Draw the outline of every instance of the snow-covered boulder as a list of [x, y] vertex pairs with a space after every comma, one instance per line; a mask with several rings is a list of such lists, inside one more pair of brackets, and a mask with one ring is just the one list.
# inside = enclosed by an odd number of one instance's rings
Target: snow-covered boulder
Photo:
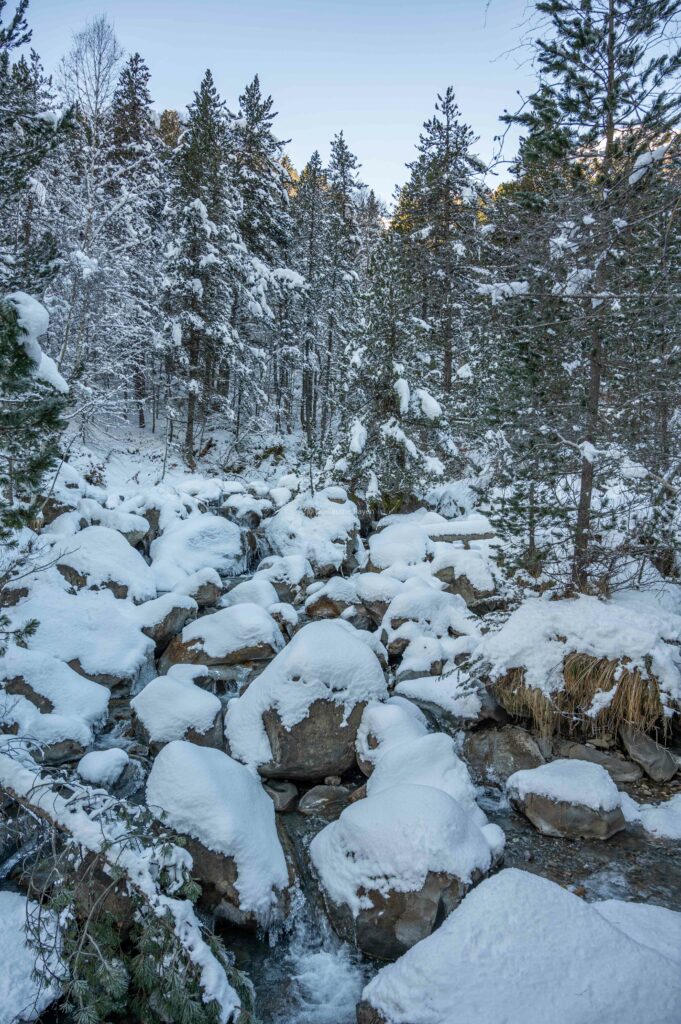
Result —
[[369, 538], [369, 563], [371, 570], [380, 572], [397, 564], [414, 565], [425, 561], [427, 557], [432, 555], [434, 547], [427, 533], [419, 522], [397, 522], [390, 523]]
[[211, 568], [204, 568], [185, 577], [172, 588], [172, 593], [192, 598], [196, 603], [199, 609], [211, 608], [217, 604], [223, 592], [222, 580], [216, 570]]
[[273, 512], [273, 503], [266, 498], [258, 498], [250, 494], [236, 493], [228, 497], [220, 508], [221, 515], [233, 522], [250, 530], [255, 530], [259, 527], [262, 520]]
[[411, 641], [425, 636], [437, 638], [477, 635], [478, 631], [477, 622], [467, 607], [462, 597], [441, 591], [420, 580], [413, 580], [392, 599], [382, 621], [381, 636], [383, 642], [392, 656], [402, 655]]
[[593, 838], [605, 840], [625, 827], [620, 793], [607, 771], [599, 765], [579, 760], [559, 759], [535, 768], [518, 771], [509, 777], [506, 783], [506, 790], [513, 804], [545, 835], [573, 838]]
[[681, 1000], [681, 915], [662, 908], [610, 900], [589, 904], [554, 883], [535, 874], [508, 868], [479, 884], [433, 934], [376, 975], [364, 989], [357, 1016], [358, 1024], [460, 1024], [498, 1022], [513, 1024], [617, 1024], [640, 1021], [676, 1024]]
[[401, 697], [392, 697], [384, 702], [370, 702], [365, 708], [358, 728], [356, 742], [357, 762], [364, 775], [370, 776], [378, 760], [384, 752], [407, 741], [426, 735], [428, 730], [425, 718], [417, 707]]
[[77, 766], [77, 773], [83, 781], [94, 786], [108, 788], [114, 787], [130, 764], [130, 759], [126, 751], [120, 748], [113, 747], [108, 749], [91, 751], [82, 757]]
[[238, 526], [221, 517], [207, 513], [193, 512], [184, 520], [172, 520], [166, 529], [151, 545], [152, 568], [159, 591], [171, 590], [191, 575], [205, 568], [211, 568], [221, 575], [233, 575], [242, 568], [244, 554], [242, 534]]
[[232, 606], [202, 617], [186, 626], [180, 635], [172, 640], [159, 664], [160, 671], [165, 673], [172, 664], [181, 663], [223, 666], [270, 659], [284, 647], [284, 639], [278, 626], [270, 614], [259, 606], [251, 603], [245, 603]]
[[271, 582], [277, 592], [279, 601], [289, 603], [295, 603], [301, 592], [313, 578], [313, 569], [308, 559], [302, 555], [273, 555], [262, 559], [255, 574], [254, 578], [265, 578]]
[[219, 698], [194, 684], [193, 678], [198, 669], [190, 665], [177, 665], [169, 670], [169, 674], [150, 681], [131, 701], [135, 730], [141, 741], [157, 752], [164, 743], [184, 739], [199, 745], [223, 748], [222, 706]]
[[412, 647], [410, 642], [398, 672], [398, 680], [395, 693], [415, 703], [443, 730], [449, 732], [463, 728], [468, 729], [482, 719], [498, 717], [505, 714], [480, 682], [461, 669], [450, 663], [443, 667], [442, 674], [425, 676], [410, 672], [411, 678], [406, 678], [401, 666], [410, 664]]
[[266, 578], [258, 575], [237, 584], [226, 592], [219, 601], [220, 607], [229, 607], [237, 604], [252, 603], [268, 610], [271, 605], [279, 603], [279, 595], [271, 582]]
[[155, 599], [124, 610], [126, 615], [139, 626], [143, 633], [154, 641], [156, 657], [160, 656], [174, 637], [179, 634], [189, 620], [195, 618], [197, 611], [197, 603], [192, 597], [168, 592]]
[[354, 552], [359, 525], [355, 504], [348, 499], [345, 491], [339, 487], [328, 487], [313, 494], [303, 493], [282, 507], [264, 526], [264, 535], [274, 553], [280, 555], [299, 555], [308, 560], [317, 576], [329, 576], [348, 564]]
[[373, 797], [386, 790], [407, 785], [419, 785], [441, 790], [454, 799], [469, 812], [477, 825], [482, 828], [487, 824], [487, 819], [475, 802], [476, 791], [465, 763], [457, 756], [455, 741], [443, 733], [431, 733], [416, 737], [382, 750], [366, 786], [367, 797]]
[[68, 582], [77, 589], [84, 587], [94, 590], [107, 588], [119, 599], [129, 598], [137, 603], [150, 600], [156, 597], [157, 592], [153, 573], [143, 558], [125, 539], [119, 532], [104, 526], [90, 526], [77, 533], [61, 545], [65, 549], [57, 556], [56, 563], [58, 569]]
[[353, 580], [357, 598], [366, 610], [376, 626], [380, 626], [383, 618], [391, 601], [405, 585], [394, 577], [383, 572], [379, 573], [367, 572], [354, 575]]
[[5, 728], [40, 745], [35, 757], [51, 764], [79, 758], [93, 741], [95, 729], [106, 721], [110, 692], [105, 686], [84, 678], [61, 660], [43, 652], [10, 646], [0, 661], [0, 721]]
[[473, 606], [477, 603], [493, 595], [495, 591], [495, 581], [487, 550], [483, 550], [479, 545], [467, 548], [462, 543], [435, 543], [431, 567], [435, 576], [446, 584], [448, 592], [461, 595], [469, 606]]
[[202, 904], [235, 924], [268, 927], [281, 916], [283, 895], [289, 884], [288, 869], [277, 833], [274, 806], [256, 775], [221, 751], [181, 741], [173, 741], [162, 749], [155, 760], [146, 787], [147, 805], [164, 823], [187, 838], [187, 847], [193, 859], [193, 874], [202, 885]]
[[334, 576], [322, 585], [316, 584], [312, 588], [308, 588], [308, 596], [305, 601], [305, 612], [312, 619], [336, 618], [357, 602], [357, 597], [353, 578], [348, 579], [340, 576]]
[[[113, 690], [127, 690], [152, 678], [154, 671], [154, 643], [130, 617], [130, 607], [127, 602], [119, 601], [108, 590], [98, 591], [82, 590], [73, 595], [56, 585], [49, 572], [40, 575], [31, 586], [29, 596], [12, 610], [12, 623], [16, 628], [33, 619], [40, 623], [29, 641], [29, 648], [57, 658], [66, 663], [78, 673]], [[62, 588], [67, 586], [57, 573]]]
[[149, 531], [149, 524], [143, 516], [116, 508], [108, 508], [91, 498], [82, 498], [77, 505], [75, 518], [77, 518], [81, 529], [91, 525], [98, 525], [118, 531], [131, 546], [135, 547], [145, 539]]
[[232, 756], [256, 768], [265, 777], [317, 780], [330, 775], [341, 775], [354, 764], [357, 728], [366, 702], [386, 696], [385, 678], [376, 655], [351, 627], [334, 621], [319, 621], [305, 625], [238, 699], [229, 702], [225, 719], [226, 736]]
[[334, 928], [343, 939], [356, 944], [367, 954], [383, 959], [393, 959], [431, 933], [441, 918], [456, 907], [470, 887], [480, 880], [492, 866], [492, 848], [469, 812], [443, 790], [421, 785], [404, 784], [387, 789], [347, 807], [338, 820], [326, 826], [310, 843], [310, 855]]

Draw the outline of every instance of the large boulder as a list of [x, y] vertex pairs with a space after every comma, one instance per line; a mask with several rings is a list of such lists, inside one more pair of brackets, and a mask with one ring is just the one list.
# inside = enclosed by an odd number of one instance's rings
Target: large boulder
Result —
[[508, 725], [500, 729], [492, 727], [478, 729], [466, 735], [463, 747], [463, 755], [476, 782], [488, 785], [503, 786], [510, 775], [520, 770], [536, 768], [544, 763], [544, 758], [538, 745], [529, 732], [519, 726]]
[[202, 617], [184, 628], [181, 635], [174, 638], [166, 650], [159, 664], [160, 671], [165, 673], [171, 665], [179, 663], [225, 666], [242, 664], [246, 662], [268, 660], [284, 647], [284, 639], [275, 621], [264, 609], [254, 604], [246, 603], [232, 606]]
[[221, 517], [207, 513], [193, 512], [185, 519], [173, 519], [151, 546], [150, 551], [152, 562], [151, 566], [159, 591], [171, 590], [195, 573], [206, 568], [215, 569], [221, 576], [233, 575], [244, 566], [244, 547], [242, 533], [238, 526]]
[[265, 523], [263, 533], [273, 552], [278, 555], [302, 555], [311, 565], [315, 575], [319, 577], [331, 576], [343, 567], [349, 568], [355, 548], [359, 527], [356, 507], [347, 497], [346, 491], [339, 487], [328, 487], [312, 494], [306, 493], [298, 496], [278, 510], [274, 516]]
[[357, 1013], [358, 1024], [464, 1024], [502, 1022], [509, 1024], [615, 1024], [640, 1021], [677, 1024], [681, 999], [681, 915], [660, 907], [611, 900], [589, 904], [545, 877], [509, 868], [481, 882], [431, 936], [416, 946], [395, 963], [384, 967], [365, 987]]
[[60, 545], [66, 549], [57, 556], [56, 565], [58, 570], [75, 589], [87, 588], [97, 590], [104, 588], [111, 590], [116, 598], [129, 598], [138, 603], [156, 598], [157, 592], [153, 573], [143, 558], [125, 539], [118, 531], [102, 526], [89, 526], [68, 539]]
[[289, 880], [287, 865], [277, 832], [274, 805], [253, 773], [221, 751], [175, 740], [163, 748], [155, 760], [147, 783], [146, 794], [148, 806], [165, 824], [187, 838], [187, 847], [193, 858], [193, 874], [202, 886], [201, 905], [233, 923], [249, 927], [270, 927], [281, 919]]
[[144, 634], [154, 641], [156, 657], [159, 657], [165, 650], [172, 639], [179, 634], [187, 622], [197, 616], [197, 602], [190, 597], [178, 594], [166, 593], [155, 599], [130, 609], [129, 615], [141, 629]]
[[307, 623], [239, 698], [229, 702], [225, 718], [225, 729], [229, 750], [234, 757], [255, 767], [265, 777], [317, 781], [329, 775], [341, 775], [354, 764], [356, 734], [366, 701], [386, 696], [385, 679], [378, 658], [352, 627], [333, 621]]
[[545, 835], [572, 838], [590, 838], [606, 840], [626, 826], [621, 804], [621, 795], [607, 771], [599, 765], [580, 760], [558, 759], [540, 767], [516, 772], [507, 780], [506, 790], [514, 806], [529, 819], [536, 828]]
[[150, 681], [130, 703], [135, 731], [139, 739], [154, 751], [158, 751], [163, 744], [176, 740], [188, 740], [198, 745], [223, 748], [222, 704], [217, 696], [194, 684], [195, 666], [177, 665], [170, 669], [169, 674]]
[[106, 719], [111, 692], [106, 687], [83, 677], [59, 659], [35, 650], [9, 647], [0, 661], [0, 729], [30, 739], [36, 743], [35, 757], [42, 762], [55, 764], [78, 759], [93, 741], [96, 728], [102, 725]]
[[489, 843], [468, 812], [442, 790], [409, 784], [384, 790], [345, 809], [338, 820], [326, 826], [311, 842], [310, 855], [334, 929], [343, 939], [358, 946], [366, 954], [382, 959], [393, 959], [430, 934], [492, 866], [493, 858]]

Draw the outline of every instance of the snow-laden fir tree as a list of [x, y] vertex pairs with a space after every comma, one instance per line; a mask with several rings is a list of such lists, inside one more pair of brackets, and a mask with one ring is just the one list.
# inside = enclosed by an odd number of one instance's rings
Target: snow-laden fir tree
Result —
[[188, 111], [184, 133], [173, 160], [175, 179], [169, 203], [170, 232], [164, 283], [167, 313], [167, 352], [173, 370], [169, 388], [173, 402], [184, 399], [184, 447], [187, 460], [193, 465], [197, 446], [215, 402], [227, 425], [238, 421], [239, 410], [229, 409], [224, 399], [230, 391], [240, 394], [244, 374], [249, 370], [234, 320], [250, 274], [248, 256], [238, 230], [239, 202], [230, 176], [227, 153], [228, 117], [224, 101], [219, 97], [211, 73], [207, 71]]

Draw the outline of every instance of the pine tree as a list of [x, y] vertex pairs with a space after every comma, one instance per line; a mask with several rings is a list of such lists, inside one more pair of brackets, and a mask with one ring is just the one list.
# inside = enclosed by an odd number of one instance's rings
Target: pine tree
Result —
[[148, 365], [155, 365], [154, 355], [162, 327], [158, 311], [158, 301], [162, 264], [159, 258], [163, 245], [164, 222], [162, 217], [165, 194], [161, 144], [155, 129], [149, 84], [150, 72], [137, 52], [128, 61], [122, 71], [113, 97], [111, 113], [112, 159], [120, 169], [114, 185], [118, 201], [125, 213], [118, 221], [125, 273], [125, 281], [121, 339], [127, 351], [127, 367], [132, 374], [138, 425], [144, 428]]
[[227, 159], [227, 115], [225, 105], [218, 95], [211, 73], [207, 71], [193, 102], [189, 107], [185, 131], [175, 158], [176, 181], [170, 200], [170, 242], [168, 247], [165, 286], [168, 312], [167, 334], [169, 349], [177, 375], [176, 383], [186, 398], [185, 453], [190, 464], [194, 463], [197, 431], [205, 426], [219, 382], [223, 393], [240, 373], [238, 360], [239, 342], [234, 320], [241, 292], [247, 287], [248, 261], [238, 231], [238, 204], [229, 174]]
[[44, 308], [24, 293], [14, 292], [0, 304], [0, 450], [0, 490], [2, 497], [0, 508], [0, 542], [7, 544], [13, 531], [31, 523], [38, 511], [40, 502], [39, 495], [47, 474], [57, 461], [59, 448], [59, 436], [65, 425], [62, 419], [65, 385], [56, 373], [46, 372], [44, 358], [37, 341], [38, 335], [44, 332], [47, 319]]

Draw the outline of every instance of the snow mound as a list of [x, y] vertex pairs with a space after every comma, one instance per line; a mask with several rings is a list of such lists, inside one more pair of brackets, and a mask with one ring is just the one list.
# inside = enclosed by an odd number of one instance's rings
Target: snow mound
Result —
[[338, 820], [326, 826], [310, 843], [310, 854], [314, 867], [327, 894], [334, 903], [347, 905], [355, 916], [363, 909], [372, 908], [371, 891], [386, 895], [391, 891], [414, 892], [422, 888], [429, 872], [447, 872], [468, 883], [477, 871], [488, 871], [492, 858], [489, 844], [466, 810], [442, 790], [424, 786], [406, 784], [383, 790], [377, 795], [358, 801], [345, 809]]
[[398, 522], [389, 524], [369, 538], [369, 555], [371, 564], [375, 569], [382, 570], [390, 567], [396, 563], [411, 565], [424, 562], [434, 549], [427, 532], [422, 526], [420, 520], [415, 523]]
[[171, 521], [161, 536], [152, 542], [150, 550], [153, 571], [158, 589], [162, 591], [170, 590], [189, 576], [202, 569], [212, 568], [222, 575], [234, 575], [241, 569], [243, 562], [242, 535], [239, 527], [225, 519], [208, 513], [193, 512], [185, 519]]
[[430, 704], [442, 709], [446, 713], [456, 718], [476, 720], [479, 716], [482, 706], [480, 695], [477, 687], [466, 673], [455, 668], [437, 676], [427, 676], [398, 682], [395, 688], [395, 693], [409, 699]]
[[183, 644], [190, 644], [202, 651], [209, 659], [218, 660], [239, 651], [258, 647], [265, 644], [270, 646], [276, 653], [284, 647], [284, 639], [274, 619], [264, 608], [252, 603], [244, 603], [234, 605], [198, 619], [184, 627], [181, 635]]
[[107, 787], [116, 783], [129, 763], [129, 755], [123, 750], [115, 747], [110, 749], [88, 752], [78, 763], [77, 772], [84, 781], [93, 785]]
[[533, 794], [559, 802], [584, 805], [594, 810], [612, 811], [621, 806], [620, 793], [608, 772], [600, 765], [576, 759], [558, 759], [535, 768], [517, 771], [507, 779], [506, 790], [511, 797], [523, 798]]
[[150, 681], [129, 703], [153, 742], [167, 742], [183, 738], [190, 728], [199, 734], [204, 734], [210, 729], [221, 710], [221, 703], [218, 697], [195, 685], [191, 679], [197, 670], [192, 666], [177, 665], [171, 668], [167, 676], [162, 676]]
[[[11, 610], [11, 622], [17, 626], [35, 618], [40, 623], [35, 634], [29, 640], [29, 649], [50, 655], [68, 663], [76, 661], [87, 676], [100, 678], [107, 686], [114, 681], [145, 682], [153, 670], [154, 642], [142, 633], [138, 625], [129, 619], [127, 602], [119, 601], [107, 590], [99, 591], [82, 590], [74, 595], [66, 593], [47, 573], [32, 586], [28, 598]], [[61, 586], [65, 584], [57, 574]]]
[[98, 589], [112, 583], [127, 588], [127, 597], [138, 603], [155, 598], [157, 592], [153, 573], [143, 558], [118, 531], [105, 526], [88, 526], [60, 546], [62, 550], [57, 559], [57, 564], [73, 569], [79, 576], [84, 577], [86, 586], [92, 589]]
[[454, 740], [443, 733], [434, 733], [414, 738], [382, 750], [367, 784], [367, 797], [373, 797], [395, 786], [414, 785], [430, 787], [446, 793], [471, 814], [476, 824], [481, 827], [487, 824], [487, 818], [475, 802], [476, 791], [466, 765], [457, 755]]
[[[506, 869], [480, 883], [434, 933], [413, 947], [395, 963], [384, 967], [365, 988], [362, 999], [378, 1010], [386, 1024], [459, 1024], [477, 1021], [511, 1024], [615, 1024], [639, 1021], [678, 1024], [681, 980], [678, 934], [680, 915], [648, 906], [648, 921], [643, 921], [635, 904], [620, 903], [618, 924], [606, 919], [612, 908], [599, 912], [599, 904], [589, 904], [545, 878], [516, 869]], [[649, 923], [654, 919], [656, 936], [651, 945]]]
[[338, 487], [328, 487], [313, 494], [303, 493], [277, 511], [267, 522], [263, 532], [273, 552], [281, 556], [298, 555], [306, 558], [317, 571], [331, 572], [339, 569], [348, 556], [351, 543], [359, 528], [355, 504], [348, 500], [345, 491]]
[[238, 874], [235, 884], [243, 910], [254, 913], [260, 922], [266, 923], [276, 903], [276, 891], [288, 886], [287, 866], [276, 830], [274, 805], [253, 773], [221, 751], [175, 740], [162, 749], [155, 760], [147, 782], [147, 802], [150, 808], [172, 828], [197, 840], [210, 850], [234, 860]]
[[7, 301], [14, 307], [22, 334], [20, 340], [27, 354], [34, 364], [35, 377], [45, 382], [62, 394], [68, 393], [69, 386], [59, 372], [55, 361], [43, 352], [37, 339], [46, 332], [49, 326], [49, 315], [44, 306], [26, 292], [16, 291], [6, 296]]
[[[34, 976], [35, 962], [35, 951], [28, 946], [26, 933], [27, 911], [38, 908], [19, 893], [3, 890], [0, 894], [0, 919], [2, 923], [2, 937], [0, 941], [0, 1024], [17, 1024], [36, 1020], [59, 995], [56, 985], [42, 986]], [[58, 965], [53, 962], [49, 964], [50, 970], [59, 970]]]
[[487, 665], [492, 679], [498, 679], [514, 668], [524, 668], [524, 683], [549, 695], [561, 689], [563, 682], [563, 662], [567, 655], [577, 652], [599, 659], [618, 660], [629, 658], [626, 667], [631, 671], [638, 669], [644, 679], [651, 674], [658, 680], [667, 708], [681, 700], [681, 617], [651, 601], [631, 604], [616, 599], [607, 601], [584, 595], [573, 599], [553, 601], [542, 598], [529, 598], [513, 613], [499, 630], [484, 637], [478, 648], [478, 655]]
[[646, 831], [659, 838], [665, 838], [677, 840], [681, 840], [681, 793], [677, 793], [668, 800], [657, 804], [638, 804], [625, 793], [621, 793], [623, 815], [627, 821], [640, 824]]
[[255, 576], [250, 579], [238, 584], [221, 597], [219, 603], [220, 607], [228, 607], [239, 604], [252, 603], [266, 609], [279, 602], [279, 598], [273, 585], [267, 578]]
[[393, 697], [384, 702], [370, 702], [365, 708], [357, 731], [356, 746], [358, 757], [364, 762], [374, 767], [383, 753], [407, 741], [426, 735], [428, 730], [425, 717], [419, 709], [400, 697]]
[[285, 728], [290, 729], [307, 716], [311, 704], [317, 700], [328, 700], [343, 706], [347, 715], [358, 702], [385, 697], [386, 683], [379, 661], [368, 645], [355, 635], [354, 630], [332, 620], [307, 623], [250, 685], [243, 695], [229, 702], [225, 720], [225, 732], [233, 755], [249, 765], [267, 764], [272, 758], [272, 751], [263, 724], [262, 713], [271, 708], [276, 709]]

